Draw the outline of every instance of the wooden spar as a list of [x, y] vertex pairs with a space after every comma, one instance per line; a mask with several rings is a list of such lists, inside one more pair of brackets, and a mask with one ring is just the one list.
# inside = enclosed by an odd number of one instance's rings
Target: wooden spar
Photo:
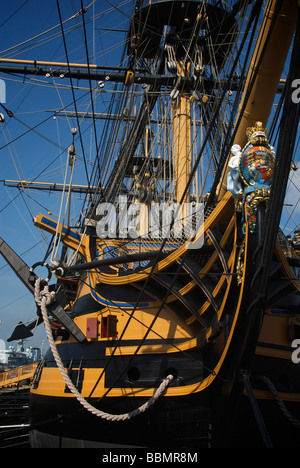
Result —
[[62, 62], [40, 61], [32, 60], [16, 59], [0, 58], [0, 63], [20, 64], [36, 66], [51, 66], [68, 68], [68, 66], [71, 68], [90, 68], [94, 69], [99, 67], [98, 66], [93, 64], [70, 63]]
[[[272, 21], [278, 0], [269, 0], [265, 13], [264, 19], [252, 58], [250, 65], [244, 90], [243, 98], [241, 101], [238, 114], [238, 120], [242, 111], [243, 112], [234, 143], [238, 144], [243, 148], [247, 141], [246, 133], [246, 129], [253, 126], [256, 121], [261, 121], [264, 128], [266, 126], [278, 86], [296, 26], [297, 20], [297, 2], [293, 0], [284, 0], [283, 2], [268, 43], [256, 78], [247, 102], [244, 112], [242, 110], [246, 97], [248, 86], [257, 67], [271, 27]], [[230, 156], [228, 154], [228, 159], [223, 172], [220, 183], [217, 190], [218, 200], [222, 198], [227, 189], [226, 185], [228, 171], [229, 173], [228, 163]]]
[[[176, 187], [176, 200], [178, 204], [181, 201], [184, 191], [188, 183], [191, 171], [191, 116], [190, 93], [185, 89], [179, 93], [173, 104], [173, 152]], [[190, 63], [183, 67], [179, 61], [177, 67], [181, 76], [188, 76], [190, 68]], [[188, 192], [183, 202], [189, 202], [189, 195]]]
[[[23, 188], [21, 189], [27, 188], [39, 190], [52, 191], [64, 191], [64, 184], [52, 182], [51, 183], [45, 182], [38, 182], [23, 180], [0, 180], [0, 182], [3, 182], [5, 186], [19, 188]], [[83, 193], [95, 193], [100, 188], [96, 186], [76, 185], [72, 185], [71, 190], [72, 192]]]

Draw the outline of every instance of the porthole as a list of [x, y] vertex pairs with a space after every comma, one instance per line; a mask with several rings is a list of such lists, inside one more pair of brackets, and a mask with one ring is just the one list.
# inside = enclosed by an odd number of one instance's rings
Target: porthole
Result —
[[174, 368], [170, 367], [165, 370], [165, 378], [169, 375], [171, 374], [173, 376], [174, 380], [176, 379], [178, 375], [178, 371]]
[[127, 373], [128, 379], [132, 382], [134, 382], [138, 380], [140, 376], [140, 372], [137, 367], [132, 367], [128, 369]]

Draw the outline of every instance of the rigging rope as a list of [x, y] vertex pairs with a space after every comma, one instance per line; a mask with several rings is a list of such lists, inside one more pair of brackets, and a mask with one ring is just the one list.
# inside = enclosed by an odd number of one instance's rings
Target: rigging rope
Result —
[[264, 382], [269, 389], [271, 393], [275, 399], [285, 417], [295, 426], [299, 429], [300, 429], [300, 421], [297, 420], [288, 410], [284, 403], [281, 399], [274, 385], [270, 379], [266, 377], [262, 376], [256, 376], [255, 379]]
[[92, 405], [82, 396], [73, 383], [67, 373], [61, 359], [54, 341], [46, 307], [51, 304], [51, 302], [55, 300], [55, 291], [50, 291], [47, 282], [42, 291], [41, 288], [41, 283], [45, 281], [41, 278], [37, 278], [35, 285], [35, 302], [40, 306], [45, 326], [48, 341], [57, 366], [66, 384], [74, 396], [84, 408], [96, 416], [112, 421], [123, 421], [131, 419], [149, 409], [165, 391], [173, 379], [171, 374], [164, 379], [154, 394], [147, 402], [136, 409], [130, 412], [122, 414], [110, 414], [102, 411]]
[[71, 75], [70, 64], [68, 56], [66, 41], [64, 32], [63, 25], [59, 3], [59, 0], [56, 0], [57, 6], [60, 22], [63, 41], [65, 52], [67, 62], [68, 66], [68, 71], [70, 75], [70, 81], [73, 99], [74, 103], [76, 119], [77, 119], [77, 124], [82, 151], [83, 158], [84, 162], [87, 184], [90, 189], [90, 179], [88, 173], [86, 160], [85, 155], [84, 147], [82, 139], [82, 134], [79, 121], [75, 96], [73, 85], [73, 83]]
[[[187, 185], [184, 193], [182, 197], [181, 196], [180, 204], [181, 204], [185, 197], [187, 192], [189, 189], [194, 175], [196, 171], [197, 167], [202, 155], [204, 148], [205, 145], [207, 141], [207, 136], [205, 140], [203, 143], [201, 150], [189, 179], [189, 183]], [[150, 278], [151, 278], [154, 268], [156, 262], [154, 262], [154, 263], [148, 277], [147, 278], [141, 290], [135, 306], [128, 321], [127, 326], [132, 317], [141, 298], [143, 293], [144, 292]], [[221, 104], [220, 102], [220, 104], [217, 108], [212, 119], [211, 120], [211, 128], [214, 121], [214, 118], [218, 115]], [[162, 242], [160, 250], [158, 252], [158, 256], [162, 249], [163, 249], [166, 242], [166, 237]], [[174, 223], [173, 219], [171, 224], [170, 229], [172, 229]], [[222, 98], [226, 94], [224, 90]], [[128, 154], [126, 154], [126, 157], [128, 157]], [[158, 312], [159, 313], [161, 309], [161, 307]]]
[[[235, 124], [235, 127], [231, 135], [227, 133], [220, 155], [218, 166], [215, 172], [215, 177], [206, 203], [206, 207], [209, 207], [213, 202], [228, 156], [228, 152], [234, 141], [235, 136], [237, 132], [239, 124], [250, 95], [250, 93], [254, 85], [255, 78], [258, 72], [259, 66], [262, 60], [270, 35], [270, 31], [268, 37], [260, 57], [259, 63], [255, 70], [250, 83], [249, 83], [242, 108]], [[258, 0], [254, 5], [239, 49], [231, 70], [228, 77], [229, 82], [233, 79], [236, 69], [238, 63], [243, 50], [244, 45], [248, 36], [253, 21], [255, 28], [254, 26], [251, 36], [246, 57], [247, 59], [249, 57], [250, 49], [250, 44], [252, 43], [259, 16], [261, 0]], [[240, 85], [236, 97], [234, 105], [234, 110], [231, 114], [229, 129], [233, 121], [237, 106], [239, 103], [242, 81], [242, 76], [244, 75], [246, 68], [246, 61], [245, 59], [240, 80]], [[275, 18], [278, 15], [274, 15], [272, 26], [274, 24]], [[226, 89], [222, 91], [225, 93]]]

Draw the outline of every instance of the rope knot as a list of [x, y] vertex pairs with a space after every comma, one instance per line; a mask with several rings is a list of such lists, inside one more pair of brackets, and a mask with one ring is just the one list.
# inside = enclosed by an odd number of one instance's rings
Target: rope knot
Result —
[[[34, 295], [37, 305], [42, 306], [42, 305], [47, 306], [51, 304], [55, 297], [55, 292], [53, 291], [49, 291], [49, 286], [46, 280], [45, 280], [41, 278], [37, 278], [35, 284], [35, 293]], [[44, 286], [43, 290], [41, 290], [42, 283], [46, 283]]]

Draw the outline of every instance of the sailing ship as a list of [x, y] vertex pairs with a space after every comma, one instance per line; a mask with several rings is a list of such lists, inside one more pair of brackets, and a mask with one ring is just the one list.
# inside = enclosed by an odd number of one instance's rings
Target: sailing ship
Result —
[[[39, 314], [32, 324], [15, 329], [28, 335], [37, 324], [44, 322], [50, 347], [36, 370], [30, 397], [31, 442], [33, 447], [131, 447], [197, 449], [201, 447], [234, 447], [237, 432], [245, 434], [244, 445], [293, 446], [299, 436], [300, 396], [299, 364], [292, 358], [300, 327], [299, 232], [287, 239], [278, 228], [295, 150], [300, 109], [296, 90], [300, 75], [299, 1], [294, 0], [246, 1], [180, 0], [138, 1], [132, 6], [121, 65], [105, 69], [98, 65], [69, 62], [61, 63], [2, 58], [0, 72], [58, 78], [88, 81], [91, 96], [96, 82], [98, 87], [114, 84], [109, 110], [102, 116], [93, 111], [80, 114], [74, 98], [75, 112], [56, 111], [55, 116], [92, 119], [96, 143], [92, 169], [89, 173], [84, 158], [85, 183], [77, 184], [72, 180], [81, 142], [80, 124], [72, 129], [64, 184], [29, 181], [5, 181], [6, 185], [33, 190], [61, 191], [64, 197], [57, 220], [42, 212], [35, 217], [34, 226], [52, 235], [47, 255], [29, 267], [2, 238], [0, 251], [35, 298]], [[75, 222], [69, 211], [75, 193], [84, 194], [84, 202]], [[82, 3], [79, 16], [84, 32], [87, 10]], [[252, 417], [258, 426], [249, 436]], [[62, 35], [65, 28], [57, 1]], [[37, 275], [37, 267], [44, 266], [45, 276]], [[281, 78], [287, 62], [289, 67], [286, 79]], [[251, 417], [243, 416], [245, 401]]]

